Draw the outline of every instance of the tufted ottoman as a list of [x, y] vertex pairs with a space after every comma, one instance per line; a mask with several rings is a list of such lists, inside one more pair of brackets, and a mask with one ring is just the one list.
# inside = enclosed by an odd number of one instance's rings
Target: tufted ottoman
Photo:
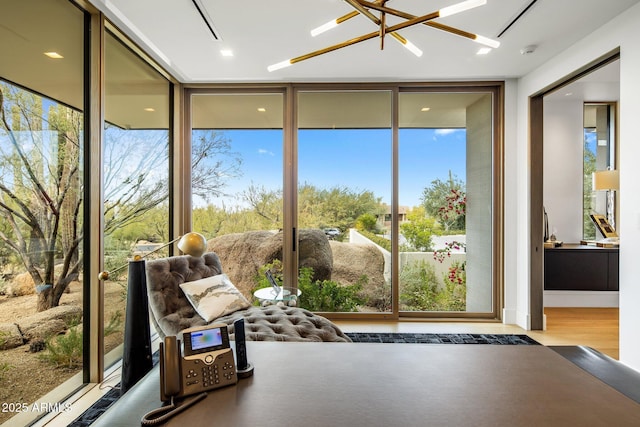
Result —
[[[180, 284], [201, 279], [222, 273], [222, 267], [218, 256], [211, 251], [200, 258], [188, 256], [177, 256], [148, 261], [146, 265], [147, 287], [152, 321], [161, 337], [178, 334], [186, 328], [203, 325], [207, 323], [195, 310], [180, 288]], [[248, 340], [259, 341], [319, 341], [352, 342], [337, 326], [327, 319], [302, 308], [291, 307], [267, 306], [265, 307], [250, 307], [213, 320], [227, 324], [232, 338], [234, 333], [233, 323], [236, 319], [244, 318], [246, 336]]]

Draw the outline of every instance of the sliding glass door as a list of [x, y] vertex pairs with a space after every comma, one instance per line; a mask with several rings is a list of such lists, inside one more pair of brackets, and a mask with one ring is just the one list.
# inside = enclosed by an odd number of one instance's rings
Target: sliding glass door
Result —
[[402, 215], [399, 226], [399, 308], [401, 312], [459, 312], [490, 313], [494, 310], [493, 261], [493, 213], [493, 101], [491, 92], [404, 92], [399, 95], [399, 204]]
[[279, 283], [299, 295], [283, 302], [335, 317], [475, 317], [494, 318], [498, 316], [500, 275], [500, 134], [497, 119], [501, 86], [466, 87], [371, 85], [301, 85], [273, 89], [190, 89], [191, 113], [193, 228], [211, 239], [209, 247], [221, 256], [223, 267], [243, 293], [257, 304], [266, 302], [252, 297], [258, 288], [269, 285], [264, 273], [269, 269]]
[[391, 230], [384, 217], [390, 213], [392, 190], [392, 168], [391, 91], [361, 91], [302, 91], [297, 94], [298, 238], [298, 248], [300, 300], [303, 307], [313, 311], [326, 312], [388, 312], [392, 311], [391, 288], [391, 250], [389, 237]]
[[192, 230], [202, 233], [208, 240], [209, 249], [216, 252], [220, 257], [224, 271], [239, 290], [251, 301], [254, 290], [266, 284], [265, 269], [281, 270], [283, 247], [283, 93], [255, 92], [231, 92], [201, 93], [195, 90], [191, 95], [191, 156]]

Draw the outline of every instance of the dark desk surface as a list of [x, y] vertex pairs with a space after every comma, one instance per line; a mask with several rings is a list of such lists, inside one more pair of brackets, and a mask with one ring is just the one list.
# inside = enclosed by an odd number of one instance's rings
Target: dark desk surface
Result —
[[[211, 426], [425, 426], [612, 426], [640, 426], [640, 405], [544, 346], [335, 343], [290, 343], [248, 342], [248, 357], [255, 367], [255, 376], [240, 381], [238, 385], [210, 392], [206, 399], [170, 420], [166, 425], [186, 427]], [[145, 412], [160, 406], [157, 366], [102, 416], [93, 426], [136, 426]]]
[[584, 250], [611, 251], [615, 251], [615, 252], [619, 251], [619, 247], [601, 247], [593, 245], [582, 245], [578, 243], [563, 243], [563, 245], [551, 248], [552, 247], [545, 247], [545, 250], [551, 250], [549, 251], [560, 250]]

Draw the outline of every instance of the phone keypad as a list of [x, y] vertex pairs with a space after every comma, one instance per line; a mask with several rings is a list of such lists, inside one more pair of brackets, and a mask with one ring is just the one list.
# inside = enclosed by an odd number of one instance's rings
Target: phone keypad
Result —
[[222, 381], [228, 382], [233, 380], [235, 372], [234, 366], [230, 362], [226, 361], [220, 366], [216, 363], [202, 368], [202, 376], [203, 386], [206, 387], [217, 385]]

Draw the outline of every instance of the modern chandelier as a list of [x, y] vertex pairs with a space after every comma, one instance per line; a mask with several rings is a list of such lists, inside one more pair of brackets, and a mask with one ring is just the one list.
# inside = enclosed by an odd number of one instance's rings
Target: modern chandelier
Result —
[[[356, 10], [328, 22], [320, 27], [311, 30], [311, 35], [315, 37], [337, 26], [354, 17], [362, 15], [380, 28], [376, 31], [318, 50], [271, 65], [267, 69], [271, 72], [314, 57], [378, 37], [380, 38], [380, 48], [384, 49], [385, 36], [388, 34], [419, 58], [423, 52], [416, 46], [397, 32], [401, 30], [419, 24], [423, 24], [433, 28], [467, 38], [490, 48], [496, 48], [500, 45], [498, 41], [436, 22], [435, 19], [453, 15], [486, 4], [487, 0], [469, 0], [454, 4], [423, 16], [417, 16], [385, 6], [388, 0], [377, 0], [373, 2], [365, 0], [343, 0]], [[404, 19], [404, 21], [391, 26], [387, 26], [386, 20], [387, 14]], [[371, 10], [379, 12], [378, 17]]]

